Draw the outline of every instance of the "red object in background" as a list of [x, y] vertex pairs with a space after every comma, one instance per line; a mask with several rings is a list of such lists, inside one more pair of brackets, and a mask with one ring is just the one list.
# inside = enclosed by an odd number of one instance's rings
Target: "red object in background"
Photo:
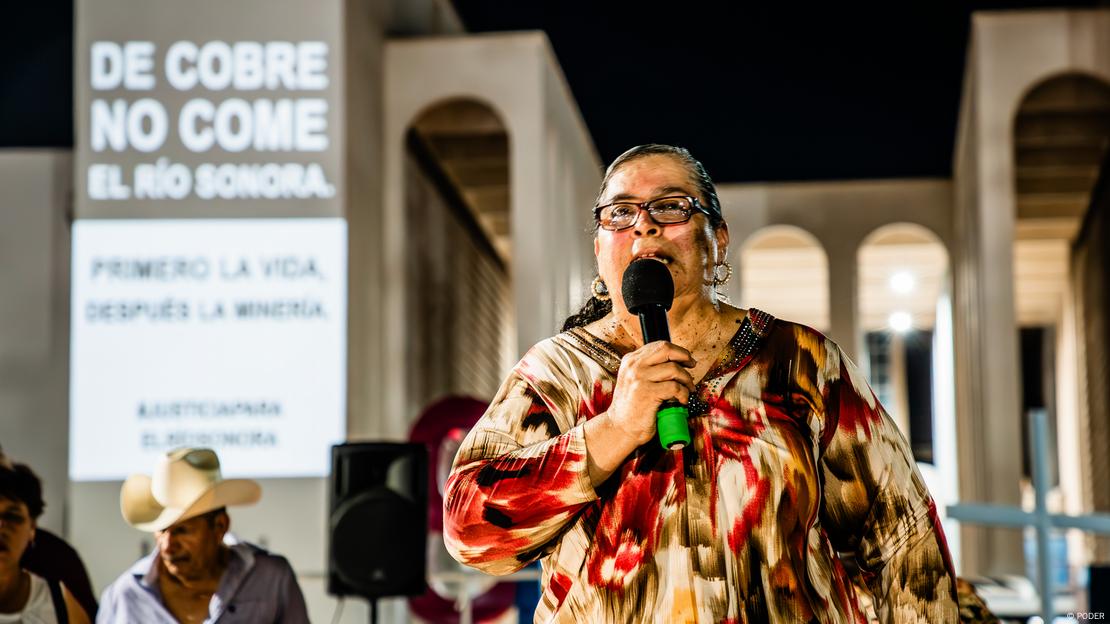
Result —
[[[426, 407], [411, 429], [410, 442], [425, 443], [430, 461], [428, 473], [428, 530], [441, 540], [443, 525], [443, 507], [441, 474], [445, 475], [463, 438], [486, 411], [489, 403], [470, 397], [450, 396], [441, 399]], [[432, 624], [457, 624], [460, 618], [454, 600], [438, 595], [430, 584], [423, 595], [409, 598], [410, 607], [417, 616]], [[499, 617], [515, 604], [516, 583], [498, 583], [487, 591], [473, 598], [471, 602], [474, 621], [486, 621]]]

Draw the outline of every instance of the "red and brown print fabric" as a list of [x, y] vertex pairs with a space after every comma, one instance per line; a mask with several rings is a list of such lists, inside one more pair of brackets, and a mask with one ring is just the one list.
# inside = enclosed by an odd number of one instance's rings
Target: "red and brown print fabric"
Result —
[[[595, 490], [588, 476], [583, 424], [609, 407], [621, 353], [582, 329], [574, 329], [539, 343], [519, 362], [459, 451], [445, 496], [445, 542], [457, 560], [494, 574], [506, 574], [542, 557], [543, 592], [535, 622], [867, 622], [852, 580], [869, 589], [881, 622], [958, 622], [955, 577], [934, 504], [915, 466], [906, 441], [857, 370], [836, 344], [809, 327], [782, 321], [752, 309], [690, 403], [692, 444], [672, 453], [651, 442], [638, 449], [613, 476]], [[860, 577], [850, 578], [837, 553], [854, 557]]]

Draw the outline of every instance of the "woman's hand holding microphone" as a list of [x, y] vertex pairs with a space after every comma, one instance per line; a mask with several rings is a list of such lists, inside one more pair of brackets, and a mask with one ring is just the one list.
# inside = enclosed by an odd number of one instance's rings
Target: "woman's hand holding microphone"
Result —
[[695, 388], [695, 383], [690, 371], [696, 364], [690, 352], [670, 342], [658, 341], [644, 345], [622, 357], [609, 410], [585, 423], [585, 434], [591, 482], [594, 488], [605, 481], [637, 447], [653, 439], [656, 434], [656, 412], [665, 401], [673, 399], [685, 405]]

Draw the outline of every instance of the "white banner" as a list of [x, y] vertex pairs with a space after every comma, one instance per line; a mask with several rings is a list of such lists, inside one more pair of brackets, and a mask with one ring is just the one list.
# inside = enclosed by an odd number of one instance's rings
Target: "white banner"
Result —
[[113, 480], [150, 470], [159, 454], [177, 446], [207, 446], [218, 450], [226, 476], [279, 477], [325, 476], [329, 472], [330, 446], [343, 440], [345, 429], [346, 221], [338, 218], [309, 219], [77, 220], [73, 230], [70, 472], [72, 480]]

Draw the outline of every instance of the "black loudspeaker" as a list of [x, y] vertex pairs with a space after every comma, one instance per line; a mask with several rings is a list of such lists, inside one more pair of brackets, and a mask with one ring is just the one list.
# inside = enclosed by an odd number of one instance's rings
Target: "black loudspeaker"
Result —
[[328, 552], [328, 593], [338, 596], [355, 595], [373, 600], [379, 597], [422, 594], [426, 587], [426, 567], [428, 459], [425, 445], [405, 443], [353, 443], [333, 446], [330, 485], [330, 540]]

